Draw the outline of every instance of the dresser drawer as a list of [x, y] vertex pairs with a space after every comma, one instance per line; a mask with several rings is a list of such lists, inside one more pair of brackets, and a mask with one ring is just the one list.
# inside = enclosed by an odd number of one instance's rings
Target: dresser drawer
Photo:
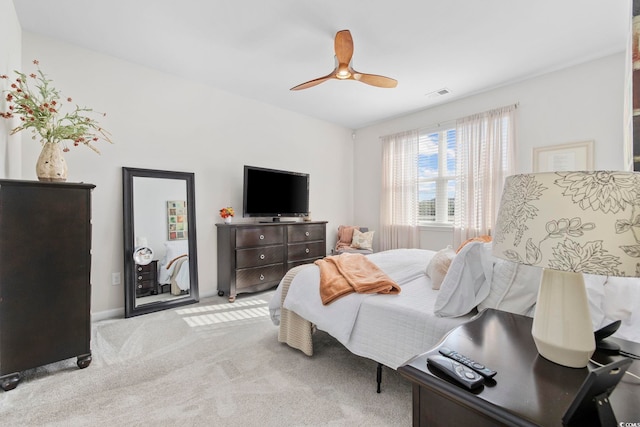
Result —
[[277, 264], [268, 266], [252, 268], [242, 269], [236, 271], [236, 287], [238, 290], [245, 287], [250, 287], [255, 285], [264, 284], [271, 282], [276, 283], [280, 281], [284, 274], [283, 264]]
[[326, 234], [326, 228], [324, 224], [312, 224], [308, 225], [288, 225], [288, 242], [292, 243], [301, 242], [313, 241], [318, 240], [325, 240]]
[[137, 275], [138, 274], [150, 274], [153, 270], [155, 268], [156, 264], [155, 262], [151, 262], [150, 264], [144, 265], [140, 265], [136, 264], [135, 267]]
[[296, 244], [292, 244], [288, 245], [288, 262], [298, 261], [311, 258], [321, 258], [325, 256], [326, 252], [325, 241], [319, 241], [321, 242], [302, 243]]
[[146, 280], [142, 281], [137, 281], [136, 283], [136, 287], [138, 291], [149, 290], [153, 290], [157, 287], [156, 286], [154, 282], [150, 280]]
[[268, 226], [262, 227], [246, 227], [238, 228], [236, 232], [236, 247], [247, 247], [280, 244], [284, 242], [284, 231], [282, 227]]
[[269, 246], [247, 249], [240, 249], [236, 250], [236, 268], [245, 268], [261, 266], [270, 264], [281, 263], [284, 261], [284, 248], [283, 244], [278, 246]]
[[153, 277], [149, 272], [144, 272], [146, 273], [136, 273], [135, 280], [136, 278], [136, 283], [148, 281], [150, 281], [154, 278]]
[[146, 271], [141, 271], [143, 272], [136, 271], [136, 281], [141, 281], [150, 280], [154, 277], [153, 276], [152, 272]]
[[157, 273], [157, 261], [154, 260], [150, 263], [146, 265], [142, 265], [136, 264], [135, 267], [135, 279], [137, 286], [141, 282], [149, 281], [155, 284]]
[[317, 257], [319, 258], [308, 259], [292, 262], [288, 262], [287, 265], [287, 271], [297, 266], [305, 264], [313, 264], [316, 260], [324, 258], [325, 257]]

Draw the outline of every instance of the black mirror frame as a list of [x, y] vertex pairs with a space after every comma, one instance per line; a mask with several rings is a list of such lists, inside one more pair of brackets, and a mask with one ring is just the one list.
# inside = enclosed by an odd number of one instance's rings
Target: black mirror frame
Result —
[[[199, 302], [198, 283], [196, 227], [195, 208], [195, 178], [194, 173], [157, 170], [122, 167], [123, 191], [124, 272], [125, 306], [125, 314], [126, 318]], [[143, 177], [185, 180], [187, 193], [188, 246], [189, 250], [189, 265], [190, 293], [182, 297], [177, 297], [170, 300], [136, 306], [135, 265], [133, 258], [133, 253], [135, 246], [135, 238], [133, 222], [133, 177]]]

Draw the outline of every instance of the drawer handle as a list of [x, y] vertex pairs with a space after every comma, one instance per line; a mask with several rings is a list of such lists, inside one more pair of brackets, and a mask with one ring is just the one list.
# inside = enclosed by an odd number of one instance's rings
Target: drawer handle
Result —
[[138, 276], [138, 280], [142, 280], [143, 276]]
[[142, 286], [143, 285], [138, 285], [138, 289], [139, 287], [141, 290]]
[[264, 281], [264, 277], [265, 278], [263, 274], [261, 274], [260, 277], [261, 282], [263, 279]]
[[310, 234], [307, 230], [305, 233], [305, 236], [309, 237]]
[[261, 234], [259, 237], [260, 240], [264, 240], [265, 236], [264, 238], [264, 235]]
[[265, 258], [265, 255], [263, 254], [261, 254], [259, 258], [262, 260], [266, 259]]
[[143, 268], [139, 266], [138, 269], [138, 271], [142, 271], [143, 269]]
[[306, 248], [305, 250], [305, 254], [306, 252], [307, 254], [310, 252], [309, 248]]

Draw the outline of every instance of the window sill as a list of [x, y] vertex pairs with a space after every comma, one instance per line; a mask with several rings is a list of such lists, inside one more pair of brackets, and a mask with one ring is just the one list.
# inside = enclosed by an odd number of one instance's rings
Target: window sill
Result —
[[421, 230], [428, 231], [434, 231], [449, 232], [453, 231], [453, 224], [435, 223], [431, 224], [422, 224], [417, 227]]

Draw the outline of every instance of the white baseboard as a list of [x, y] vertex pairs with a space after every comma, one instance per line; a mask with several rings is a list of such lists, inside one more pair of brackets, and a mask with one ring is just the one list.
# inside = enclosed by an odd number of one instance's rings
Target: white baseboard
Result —
[[124, 307], [121, 308], [106, 310], [94, 313], [91, 313], [91, 322], [95, 322], [108, 319], [124, 318]]
[[218, 292], [217, 289], [209, 292], [200, 293], [199, 295], [199, 299], [211, 297], [216, 296], [218, 296]]
[[[96, 312], [91, 314], [91, 321], [95, 322], [103, 320], [119, 318], [124, 318], [124, 307], [119, 308], [107, 310]], [[210, 297], [217, 296], [217, 290], [214, 290], [210, 292], [201, 293], [199, 296], [200, 299]]]

